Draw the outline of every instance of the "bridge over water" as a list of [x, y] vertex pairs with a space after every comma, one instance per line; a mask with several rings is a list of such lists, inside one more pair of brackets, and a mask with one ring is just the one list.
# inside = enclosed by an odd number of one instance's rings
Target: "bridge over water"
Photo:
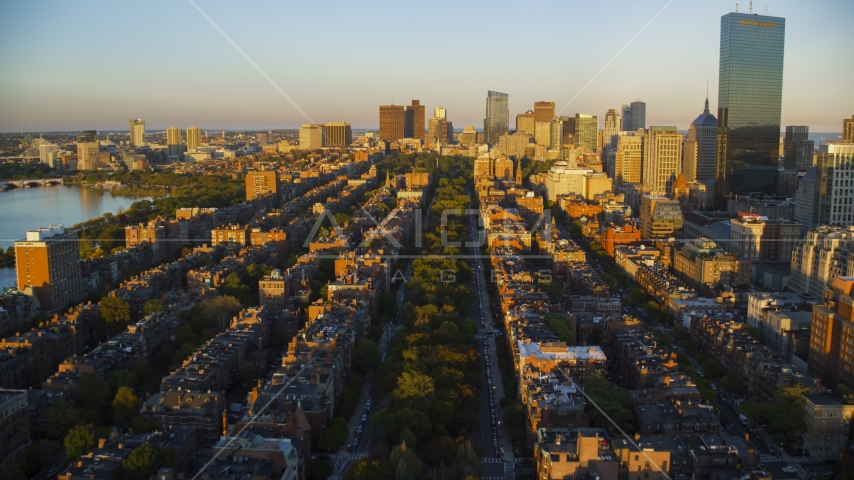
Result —
[[27, 187], [48, 186], [61, 185], [64, 180], [57, 178], [47, 178], [43, 179], [35, 179], [13, 180], [8, 180], [2, 181], [8, 185], [14, 185], [20, 188]]

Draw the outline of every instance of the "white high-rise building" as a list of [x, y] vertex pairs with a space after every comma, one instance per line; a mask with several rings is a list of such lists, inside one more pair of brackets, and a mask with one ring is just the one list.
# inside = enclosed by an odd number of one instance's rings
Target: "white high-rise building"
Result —
[[192, 126], [187, 129], [187, 150], [196, 150], [201, 146], [202, 130], [198, 127]]
[[643, 148], [643, 183], [652, 196], [672, 196], [672, 186], [682, 169], [682, 135], [678, 133], [675, 126], [652, 126], [646, 132]]
[[550, 123], [550, 150], [561, 151], [562, 147], [563, 129], [563, 121], [558, 117], [554, 117]]
[[145, 121], [141, 119], [131, 119], [130, 122], [129, 134], [130, 136], [130, 145], [134, 147], [141, 147], [145, 145]]
[[320, 124], [303, 124], [299, 131], [299, 141], [300, 149], [317, 149], [323, 147], [323, 126]]
[[59, 146], [50, 143], [46, 141], [42, 141], [39, 147], [40, 158], [40, 162], [49, 166], [53, 168], [56, 157], [60, 149]]
[[436, 107], [434, 110], [434, 118], [442, 119], [446, 119], [447, 115], [446, 109], [443, 107]]
[[823, 298], [825, 288], [836, 278], [842, 276], [854, 276], [854, 242], [854, 226], [842, 227], [823, 225], [808, 231], [804, 243], [793, 250], [791, 264], [791, 275], [788, 287], [790, 291], [801, 293], [808, 293], [817, 298]]
[[644, 137], [642, 132], [636, 132], [625, 131], [618, 133], [616, 151], [614, 158], [614, 182], [619, 185], [630, 184], [640, 184], [642, 180], [643, 152], [643, 141]]

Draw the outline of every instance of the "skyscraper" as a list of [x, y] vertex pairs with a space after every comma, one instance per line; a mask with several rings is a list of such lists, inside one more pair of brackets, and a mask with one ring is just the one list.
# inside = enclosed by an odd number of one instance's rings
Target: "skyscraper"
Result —
[[129, 126], [130, 145], [134, 147], [140, 147], [145, 145], [145, 121], [141, 119], [131, 119], [129, 122], [130, 128]]
[[99, 145], [96, 139], [96, 131], [92, 130], [87, 130], [78, 135], [77, 140], [77, 170], [94, 170], [94, 158], [99, 151]]
[[777, 185], [777, 169], [779, 151], [785, 24], [784, 18], [741, 13], [729, 13], [721, 17], [718, 112], [719, 141], [716, 180], [716, 201], [719, 207], [725, 205], [726, 195], [754, 192], [775, 193]]
[[784, 141], [784, 149], [783, 168], [786, 170], [805, 170], [812, 166], [814, 149], [814, 142], [808, 139], [809, 126], [787, 126]]
[[535, 122], [535, 133], [534, 135], [536, 144], [549, 146], [551, 143], [551, 122]]
[[617, 135], [622, 129], [622, 124], [619, 112], [614, 109], [609, 109], [606, 113], [604, 121], [603, 137], [603, 147], [605, 148], [612, 149], [616, 147]]
[[644, 185], [649, 191], [651, 196], [671, 196], [673, 183], [681, 172], [682, 162], [682, 136], [677, 131], [676, 126], [653, 126], [646, 130], [643, 145], [643, 171]]
[[405, 114], [403, 106], [390, 105], [386, 106], [380, 106], [380, 139], [389, 143], [397, 141], [405, 137]]
[[590, 115], [577, 113], [575, 117], [575, 146], [587, 153], [593, 153], [597, 151], [598, 139], [598, 117]]
[[35, 295], [38, 299], [42, 310], [47, 313], [58, 312], [71, 303], [81, 300], [85, 294], [82, 286], [80, 264], [79, 238], [76, 232], [65, 232], [64, 225], [60, 224], [27, 232], [25, 239], [15, 242], [18, 290], [24, 290], [27, 286], [32, 287]]
[[183, 151], [182, 142], [182, 132], [180, 128], [174, 126], [167, 129], [167, 154], [168, 162], [171, 163], [180, 160]]
[[560, 117], [554, 117], [550, 123], [550, 144], [549, 146], [550, 150], [561, 151], [562, 147], [563, 129], [563, 123]]
[[423, 139], [425, 135], [425, 107], [421, 105], [419, 100], [412, 100], [411, 105], [406, 107], [404, 129], [404, 138]]
[[622, 114], [622, 119], [623, 129], [627, 131], [631, 130], [631, 105], [623, 104], [621, 108]]
[[638, 100], [634, 102], [631, 102], [630, 107], [631, 112], [630, 117], [630, 126], [629, 130], [637, 131], [637, 130], [642, 128], [646, 128], [645, 121], [645, 116], [646, 106], [645, 102]]
[[509, 130], [509, 94], [492, 91], [488, 91], [488, 95], [486, 101], [486, 117], [484, 121], [484, 140], [486, 144], [497, 145], [501, 136], [507, 134]]
[[53, 169], [55, 159], [60, 149], [59, 146], [43, 140], [39, 146], [40, 162], [49, 166]]
[[614, 166], [614, 182], [619, 185], [626, 184], [640, 184], [642, 180], [643, 146], [643, 138], [638, 132], [624, 131], [618, 135]]
[[708, 97], [705, 102], [705, 108], [702, 114], [695, 119], [690, 126], [685, 144], [683, 166], [683, 170], [686, 180], [691, 181], [695, 180], [707, 184], [714, 180], [717, 155], [717, 120], [709, 111]]
[[437, 107], [435, 108], [434, 109], [434, 118], [447, 119], [447, 112], [445, 108], [443, 107]]
[[554, 118], [555, 103], [553, 102], [538, 101], [534, 103], [534, 119], [535, 123], [540, 122], [549, 122]]
[[192, 126], [187, 129], [187, 150], [196, 150], [200, 147], [202, 134], [201, 129], [198, 127]]

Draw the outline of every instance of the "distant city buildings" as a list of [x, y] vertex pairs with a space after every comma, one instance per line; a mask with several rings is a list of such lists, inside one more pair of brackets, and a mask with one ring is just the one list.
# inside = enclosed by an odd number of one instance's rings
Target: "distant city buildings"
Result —
[[523, 132], [529, 135], [533, 136], [535, 133], [535, 122], [534, 113], [531, 109], [526, 112], [521, 114], [517, 114], [516, 119], [516, 132]]
[[145, 121], [141, 119], [131, 119], [129, 122], [129, 127], [130, 145], [133, 147], [141, 147], [145, 145]]
[[646, 124], [645, 120], [646, 114], [646, 103], [639, 100], [630, 103], [629, 109], [630, 107], [630, 113], [628, 119], [624, 119], [623, 124], [625, 129], [635, 131], [646, 128]]
[[246, 174], [246, 200], [251, 200], [269, 194], [276, 196], [277, 201], [281, 201], [279, 198], [281, 194], [281, 185], [276, 171], [253, 171]]
[[672, 186], [681, 171], [682, 163], [682, 135], [678, 133], [675, 126], [654, 126], [647, 130], [643, 142], [643, 158], [644, 186], [652, 196], [673, 196]]
[[350, 123], [340, 122], [330, 122], [322, 125], [322, 147], [348, 147], [352, 142], [352, 129]]
[[97, 167], [96, 162], [99, 149], [99, 145], [96, 138], [96, 131], [92, 130], [87, 130], [78, 135], [76, 144], [77, 150], [77, 170], [95, 170]]
[[779, 159], [782, 86], [784, 52], [785, 18], [734, 12], [721, 17], [718, 111], [719, 138], [716, 185], [716, 201], [720, 208], [728, 195], [754, 192], [775, 193], [777, 188], [777, 167]]
[[181, 160], [183, 151], [182, 138], [182, 132], [180, 128], [174, 126], [167, 129], [167, 159], [170, 164]]
[[192, 126], [187, 129], [187, 150], [197, 150], [201, 146], [202, 132], [199, 127]]
[[309, 150], [318, 149], [323, 147], [323, 137], [324, 129], [322, 124], [303, 124], [299, 131], [299, 145], [301, 150]]
[[574, 144], [579, 150], [585, 153], [592, 153], [597, 152], [599, 130], [598, 129], [598, 116], [577, 113], [575, 116], [575, 131]]

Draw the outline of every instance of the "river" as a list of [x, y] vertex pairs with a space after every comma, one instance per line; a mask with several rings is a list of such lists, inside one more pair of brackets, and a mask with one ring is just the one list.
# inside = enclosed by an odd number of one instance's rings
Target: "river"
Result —
[[[67, 227], [102, 215], [107, 212], [115, 213], [120, 210], [128, 208], [134, 202], [152, 197], [134, 196], [115, 196], [111, 194], [71, 185], [58, 185], [46, 187], [21, 188], [0, 192], [0, 245], [4, 250], [18, 240], [24, 238], [27, 230], [62, 223]], [[0, 288], [16, 284], [16, 277], [14, 268], [0, 268]]]

